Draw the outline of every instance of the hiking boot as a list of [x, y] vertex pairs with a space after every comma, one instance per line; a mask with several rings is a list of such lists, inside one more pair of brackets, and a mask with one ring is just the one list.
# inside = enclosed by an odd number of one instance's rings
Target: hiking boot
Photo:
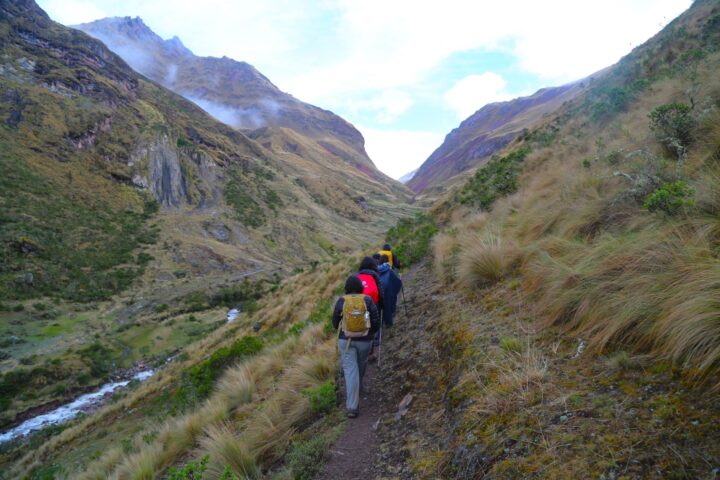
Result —
[[347, 417], [350, 418], [356, 418], [358, 415], [358, 410], [347, 410]]

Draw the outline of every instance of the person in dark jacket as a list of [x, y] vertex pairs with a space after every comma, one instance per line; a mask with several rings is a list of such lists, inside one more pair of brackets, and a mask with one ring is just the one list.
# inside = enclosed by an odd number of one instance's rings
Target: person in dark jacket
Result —
[[[364, 299], [366, 307], [369, 313], [371, 325], [367, 335], [348, 339], [340, 327], [338, 338], [338, 343], [346, 387], [346, 404], [347, 416], [351, 418], [357, 417], [359, 410], [360, 391], [367, 364], [367, 358], [372, 348], [373, 339], [380, 324], [380, 317], [379, 312], [375, 304], [369, 296], [365, 295]], [[352, 275], [346, 280], [344, 294], [363, 294], [363, 284], [357, 275]], [[341, 323], [345, 299], [341, 296], [336, 302], [332, 318], [333, 327], [338, 329]]]
[[392, 327], [397, 304], [397, 298], [401, 291], [402, 287], [402, 281], [400, 278], [390, 266], [388, 257], [382, 254], [380, 266], [378, 267], [380, 280], [383, 292], [384, 305], [382, 312], [382, 322], [384, 327]]

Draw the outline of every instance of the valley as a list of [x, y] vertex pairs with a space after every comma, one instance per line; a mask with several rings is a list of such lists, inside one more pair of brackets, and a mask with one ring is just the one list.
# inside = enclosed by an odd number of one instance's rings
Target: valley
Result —
[[[482, 107], [457, 126], [404, 186], [381, 173], [365, 153], [362, 134], [343, 118], [293, 98], [246, 62], [194, 55], [177, 37], [164, 41], [137, 18], [112, 18], [78, 26], [86, 33], [54, 23], [32, 0], [0, 1], [0, 291], [0, 433], [103, 388], [109, 393], [65, 422], [0, 443], [0, 479], [271, 479], [354, 478], [568, 478], [715, 478], [720, 470], [720, 418], [717, 376], [720, 348], [718, 323], [720, 175], [720, 3], [699, 0], [657, 34], [612, 65], [580, 81]], [[348, 275], [386, 240], [403, 263], [404, 288], [394, 326], [383, 332], [382, 355], [360, 400], [360, 419], [347, 418], [343, 409], [345, 390], [330, 315]], [[350, 451], [355, 433], [366, 439], [356, 457]], [[211, 107], [219, 105], [235, 113], [226, 118]], [[220, 83], [201, 83], [214, 74]]]

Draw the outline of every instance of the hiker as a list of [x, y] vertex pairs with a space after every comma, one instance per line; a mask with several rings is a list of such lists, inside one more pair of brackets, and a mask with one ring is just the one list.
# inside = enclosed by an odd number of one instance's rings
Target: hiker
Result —
[[346, 409], [348, 418], [356, 418], [359, 412], [359, 404], [362, 381], [367, 365], [367, 357], [371, 350], [375, 331], [379, 329], [380, 317], [377, 307], [371, 298], [363, 293], [363, 283], [357, 275], [352, 275], [345, 281], [345, 295], [339, 298], [336, 302], [332, 318], [333, 326], [338, 329], [338, 344], [346, 387]]
[[371, 297], [378, 309], [382, 310], [383, 306], [383, 294], [378, 269], [378, 264], [372, 257], [366, 256], [361, 262], [358, 271], [358, 276], [363, 283], [365, 294]]
[[385, 243], [382, 248], [383, 249], [377, 253], [380, 255], [386, 255], [388, 258], [388, 262], [390, 265], [390, 267], [396, 270], [402, 268], [399, 258], [392, 251], [390, 243]]
[[[360, 265], [358, 275], [363, 284], [364, 288], [363, 293], [371, 297], [378, 309], [381, 315], [384, 308], [384, 301], [382, 288], [380, 278], [378, 272], [378, 263], [371, 257], [364, 257]], [[380, 335], [382, 335], [379, 328], [375, 335], [371, 351], [369, 355], [369, 360], [374, 362], [376, 359], [375, 352], [375, 348], [380, 346]]]
[[385, 255], [381, 255], [380, 265], [378, 269], [383, 294], [384, 304], [382, 312], [382, 322], [383, 326], [388, 328], [392, 327], [397, 304], [397, 298], [401, 291], [402, 287], [402, 281], [395, 271], [390, 267], [389, 258]]

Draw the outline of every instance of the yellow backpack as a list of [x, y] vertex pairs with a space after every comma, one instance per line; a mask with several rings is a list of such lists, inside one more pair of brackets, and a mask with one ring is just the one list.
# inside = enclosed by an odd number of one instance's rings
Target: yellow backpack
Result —
[[378, 252], [381, 255], [386, 255], [388, 258], [389, 263], [391, 267], [391, 269], [394, 265], [393, 262], [393, 258], [392, 251], [388, 250], [382, 250]]
[[350, 294], [344, 296], [344, 302], [342, 316], [341, 326], [340, 330], [344, 333], [347, 339], [366, 336], [369, 332], [371, 326], [370, 315], [365, 302], [365, 295], [361, 294]]

